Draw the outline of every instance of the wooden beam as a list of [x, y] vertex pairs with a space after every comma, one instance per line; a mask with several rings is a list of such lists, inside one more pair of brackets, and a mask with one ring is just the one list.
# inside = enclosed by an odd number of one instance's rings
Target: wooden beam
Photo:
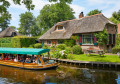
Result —
[[51, 59], [50, 52], [48, 52], [48, 59]]
[[37, 61], [37, 66], [38, 64], [38, 55], [36, 59]]
[[18, 53], [17, 55], [17, 63], [18, 61]]
[[2, 60], [4, 60], [4, 53], [2, 53]]
[[41, 57], [40, 56], [39, 54], [38, 56], [43, 66], [45, 64]]

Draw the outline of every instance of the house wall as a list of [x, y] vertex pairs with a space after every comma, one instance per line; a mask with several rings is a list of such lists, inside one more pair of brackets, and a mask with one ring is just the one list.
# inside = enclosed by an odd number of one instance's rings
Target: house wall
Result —
[[[116, 35], [117, 34], [117, 30], [115, 25], [107, 24], [105, 27], [106, 31], [107, 29], [108, 34], [115, 34]], [[110, 44], [112, 45], [105, 45], [107, 46], [107, 50], [108, 52], [112, 52], [112, 48], [116, 45], [114, 44]], [[115, 39], [116, 41], [116, 38]]]
[[[99, 44], [95, 45], [94, 44], [88, 45], [83, 44], [81, 45], [80, 45], [83, 51], [87, 50], [88, 48], [92, 48], [97, 51], [98, 50], [102, 49], [107, 52], [112, 52], [112, 48], [116, 45], [113, 44], [107, 45], [108, 44], [104, 45], [97, 45]], [[111, 35], [118, 33], [116, 31], [116, 27], [113, 25], [107, 24], [105, 27], [106, 31], [107, 29], [108, 34], [113, 34]], [[95, 34], [93, 33], [85, 33], [88, 34]], [[79, 44], [78, 40], [76, 44]], [[78, 35], [79, 35], [79, 34], [78, 33]], [[81, 35], [82, 35], [82, 34], [81, 33]]]
[[120, 22], [117, 26], [118, 28], [118, 32], [116, 33], [120, 34]]

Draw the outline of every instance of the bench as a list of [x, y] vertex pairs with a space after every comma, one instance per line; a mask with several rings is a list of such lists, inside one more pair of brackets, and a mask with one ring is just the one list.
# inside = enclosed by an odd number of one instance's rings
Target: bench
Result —
[[86, 57], [88, 53], [89, 55], [93, 53], [94, 54], [99, 54], [101, 57], [103, 55], [104, 57], [104, 53], [105, 54], [103, 50], [96, 50], [93, 48], [89, 48], [85, 51], [86, 55]]

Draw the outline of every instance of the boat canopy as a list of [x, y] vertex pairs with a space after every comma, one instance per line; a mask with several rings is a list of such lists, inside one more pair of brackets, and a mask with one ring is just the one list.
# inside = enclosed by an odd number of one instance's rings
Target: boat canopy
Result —
[[35, 55], [39, 55], [43, 53], [48, 52], [51, 50], [49, 49], [43, 49], [29, 48], [0, 48], [0, 53], [4, 53], [13, 54], [26, 54]]

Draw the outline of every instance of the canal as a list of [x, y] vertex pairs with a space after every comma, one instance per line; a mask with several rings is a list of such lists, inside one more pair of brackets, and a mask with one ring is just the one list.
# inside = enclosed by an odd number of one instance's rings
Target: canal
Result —
[[78, 66], [73, 66], [61, 64], [57, 69], [58, 70], [46, 70], [38, 71], [26, 70], [15, 68], [5, 66], [1, 66], [0, 64], [0, 84], [120, 84], [120, 71], [118, 70], [101, 69], [98, 69], [82, 68]]

